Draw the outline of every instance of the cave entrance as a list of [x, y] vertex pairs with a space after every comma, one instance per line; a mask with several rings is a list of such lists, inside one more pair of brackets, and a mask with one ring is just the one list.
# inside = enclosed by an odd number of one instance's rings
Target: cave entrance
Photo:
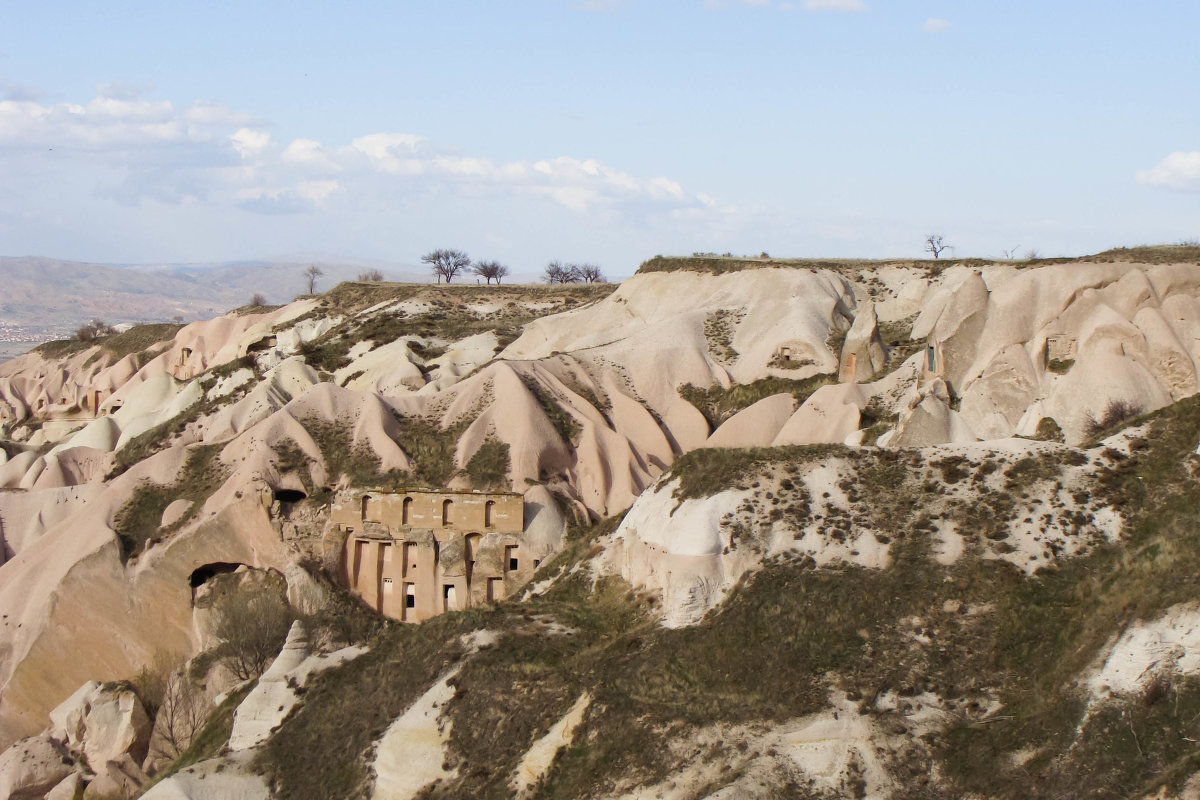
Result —
[[275, 489], [273, 494], [275, 499], [282, 504], [289, 504], [298, 502], [303, 500], [307, 497], [306, 493], [300, 490], [292, 489]]
[[240, 567], [247, 566], [238, 562], [214, 562], [199, 567], [192, 571], [189, 578], [189, 584], [194, 598], [196, 591], [207, 582], [218, 575], [236, 572]]

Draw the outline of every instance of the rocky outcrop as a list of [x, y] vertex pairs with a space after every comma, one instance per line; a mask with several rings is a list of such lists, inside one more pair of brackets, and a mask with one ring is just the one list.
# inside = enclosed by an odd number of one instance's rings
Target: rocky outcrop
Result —
[[344, 663], [364, 652], [363, 648], [351, 647], [326, 655], [314, 654], [309, 644], [307, 633], [302, 622], [295, 621], [280, 652], [236, 710], [228, 746], [231, 751], [245, 750], [261, 744], [297, 704], [304, 686], [312, 675]]
[[874, 304], [869, 302], [860, 306], [856, 313], [853, 324], [847, 334], [840, 355], [838, 380], [843, 383], [850, 382], [860, 383], [868, 381], [885, 366], [887, 359], [887, 352], [880, 333]]
[[46, 733], [22, 739], [0, 753], [0, 796], [13, 800], [38, 800], [75, 771], [75, 763], [64, 746]]
[[454, 696], [455, 691], [451, 683], [458, 671], [457, 667], [443, 676], [406, 711], [388, 727], [378, 744], [374, 764], [375, 779], [374, 800], [409, 800], [435, 781], [452, 779], [457, 773], [457, 769], [446, 767], [445, 749], [450, 733], [450, 723], [442, 717], [442, 710]]
[[20, 740], [0, 754], [0, 796], [7, 798], [52, 798], [97, 797], [130, 796], [148, 781], [139, 764], [145, 758], [149, 741], [151, 724], [135, 692], [128, 685], [102, 685], [90, 680], [50, 713], [50, 727], [37, 736]]

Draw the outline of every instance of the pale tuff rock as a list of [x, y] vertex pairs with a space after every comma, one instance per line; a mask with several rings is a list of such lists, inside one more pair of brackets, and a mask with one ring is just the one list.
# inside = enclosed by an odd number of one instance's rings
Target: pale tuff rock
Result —
[[447, 769], [445, 765], [445, 750], [450, 734], [450, 722], [441, 717], [442, 710], [455, 694], [451, 681], [458, 674], [459, 666], [444, 675], [406, 711], [390, 725], [376, 747], [376, 757], [373, 765], [376, 777], [373, 800], [407, 800], [416, 796], [422, 789], [435, 781], [453, 779], [457, 774], [457, 769]]
[[0, 754], [0, 796], [12, 800], [37, 800], [70, 775], [76, 769], [65, 748], [47, 733], [20, 740]]
[[544, 560], [561, 549], [565, 526], [565, 520], [554, 497], [545, 486], [532, 486], [524, 495], [524, 518], [522, 547], [531, 558]]
[[720, 426], [708, 439], [703, 446], [708, 447], [762, 447], [769, 446], [792, 416], [796, 407], [795, 399], [788, 393], [782, 393], [762, 399], [734, 415]]
[[45, 800], [76, 800], [80, 795], [84, 788], [84, 783], [81, 773], [75, 772], [65, 778], [45, 795]]
[[984, 439], [1005, 438], [1017, 429], [1022, 417], [1038, 396], [1039, 380], [1033, 365], [1024, 347], [1014, 344], [999, 352], [962, 396], [960, 415], [971, 431]]
[[1128, 694], [1142, 690], [1147, 684], [1160, 677], [1194, 675], [1200, 672], [1200, 606], [1194, 603], [1173, 606], [1162, 616], [1154, 620], [1140, 620], [1126, 628], [1108, 650], [1094, 674], [1087, 678], [1086, 685], [1093, 697], [1100, 699], [1113, 694]]
[[[799, 464], [786, 485], [777, 466], [764, 465], [752, 478], [756, 488], [723, 490], [702, 498], [679, 499], [675, 495], [681, 479], [669, 475], [640, 496], [592, 564], [594, 571], [618, 574], [636, 587], [654, 592], [662, 599], [662, 624], [668, 627], [692, 626], [723, 601], [734, 585], [772, 556], [805, 557], [818, 567], [846, 564], [881, 570], [890, 564], [889, 530], [872, 530], [861, 497], [849, 498], [846, 488], [860, 481], [853, 458], [830, 457]], [[1003, 547], [987, 551], [983, 557], [1006, 561], [1027, 574], [1121, 537], [1121, 514], [1078, 489], [1086, 486], [1091, 464], [1086, 458], [1076, 465], [1059, 465], [1057, 476], [1027, 485], [1005, 526]], [[939, 480], [935, 462], [941, 458], [995, 460], [994, 469], [980, 484], [963, 481], [947, 485], [923, 509], [935, 518], [983, 490], [1005, 491], [1005, 466], [1029, 455], [1052, 454], [1063, 446], [1020, 439], [942, 446], [925, 452], [904, 491], [916, 491], [923, 481]], [[933, 556], [941, 564], [953, 564], [964, 553], [964, 540], [948, 518], [935, 524]], [[832, 520], [855, 518], [853, 527], [828, 523]]]
[[19, 553], [52, 528], [79, 512], [102, 492], [104, 487], [98, 483], [89, 485], [30, 490], [19, 492], [0, 492], [0, 531], [12, 554]]
[[[1149, 411], [1196, 391], [1200, 361], [1200, 268], [1080, 263], [1027, 269], [950, 267], [931, 279], [908, 269], [883, 265], [858, 285], [831, 271], [759, 269], [724, 275], [657, 273], [636, 276], [602, 301], [534, 322], [493, 362], [491, 334], [449, 343], [444, 355], [419, 364], [408, 345], [358, 343], [348, 354], [365, 373], [340, 375], [354, 388], [339, 388], [294, 355], [301, 344], [330, 329], [334, 316], [297, 320], [317, 307], [309, 300], [271, 312], [190, 324], [140, 369], [132, 356], [110, 364], [86, 351], [57, 361], [34, 354], [0, 365], [0, 423], [20, 441], [52, 450], [10, 451], [0, 471], [0, 491], [0, 610], [0, 745], [40, 730], [46, 714], [88, 679], [119, 679], [136, 673], [160, 646], [183, 656], [197, 647], [188, 579], [197, 566], [224, 561], [284, 571], [291, 558], [261, 498], [273, 489], [338, 488], [309, 430], [313, 421], [346, 427], [353, 446], [372, 452], [385, 470], [408, 468], [394, 413], [447, 428], [469, 422], [454, 451], [460, 470], [490, 436], [510, 446], [509, 485], [545, 510], [531, 521], [539, 547], [548, 555], [561, 541], [551, 491], [576, 509], [603, 516], [644, 501], [662, 508], [619, 536], [612, 566], [669, 595], [672, 625], [698, 620], [761, 555], [730, 548], [719, 521], [745, 500], [734, 493], [700, 512], [688, 500], [674, 513], [669, 489], [648, 492], [678, 454], [704, 445], [856, 443], [866, 404], [901, 413], [900, 426], [877, 443], [919, 445], [989, 438], [988, 451], [1007, 447], [997, 437], [1033, 433], [1043, 416], [1056, 420], [1069, 442], [1079, 442], [1088, 414], [1101, 415], [1110, 400], [1122, 397]], [[789, 414], [790, 396], [744, 410], [715, 432], [677, 389], [833, 374], [840, 361], [826, 346], [830, 331], [910, 318], [919, 312], [912, 334], [932, 346], [871, 384], [824, 387]], [[171, 538], [123, 565], [111, 527], [118, 513], [145, 480], [165, 486], [180, 472], [191, 445], [220, 444], [218, 462], [231, 476], [210, 498], [199, 500]], [[755, 522], [756, 547], [876, 565], [888, 557], [868, 540], [840, 542]], [[191, 424], [161, 452], [105, 484], [114, 449], [181, 412], [197, 412], [203, 399], [220, 405]], [[1009, 559], [1028, 572], [1054, 560], [1051, 544], [1071, 553], [1087, 545], [1059, 531], [1015, 530]], [[258, 380], [246, 369], [200, 385], [200, 371], [248, 354], [268, 373]], [[705, 320], [733, 308], [726, 351], [706, 339]], [[770, 366], [785, 343], [813, 362], [791, 370]], [[274, 451], [292, 442], [313, 463], [290, 469]], [[962, 549], [961, 536], [946, 527], [938, 557], [950, 560]], [[1120, 525], [1092, 507], [1097, 536], [1114, 536]], [[690, 545], [676, 519], [691, 518], [703, 548]], [[425, 314], [428, 302], [387, 302], [383, 306]], [[873, 334], [856, 354], [855, 372], [872, 357]], [[425, 385], [412, 389], [419, 366], [429, 370]], [[43, 431], [31, 434], [28, 420], [43, 422]]]
[[[913, 329], [913, 338], [927, 338], [940, 360], [939, 369], [963, 401], [962, 414], [977, 434], [992, 437], [1035, 428], [1038, 421], [1027, 412], [1036, 405], [1059, 423], [1069, 442], [1079, 442], [1087, 415], [1099, 415], [1111, 399], [1126, 399], [1148, 411], [1195, 392], [1199, 346], [1195, 335], [1200, 316], [1196, 295], [1200, 273], [1193, 266], [1077, 263], [1017, 271], [984, 268], [981, 273], [947, 275], [944, 285], [931, 293]], [[1027, 364], [1013, 348], [1024, 349]], [[1058, 373], [1049, 370], [1051, 360], [1057, 362]], [[946, 273], [966, 273], [960, 267]], [[984, 388], [972, 388], [982, 379]]]
[[853, 324], [847, 334], [840, 356], [839, 382], [848, 382], [859, 383], [867, 381], [884, 367], [887, 359], [887, 353], [879, 331], [878, 320], [874, 304], [868, 302], [858, 308]]
[[976, 441], [976, 437], [957, 412], [952, 411], [943, 399], [932, 392], [923, 397], [901, 421], [887, 444], [893, 447], [919, 447], [947, 443]]
[[241, 751], [216, 759], [207, 760], [183, 770], [157, 783], [141, 796], [147, 800], [270, 800], [270, 792], [264, 780], [251, 772], [250, 763], [254, 751]]
[[84, 791], [84, 800], [105, 800], [112, 797], [126, 797], [136, 795], [137, 791], [149, 781], [148, 777], [127, 753], [119, 758], [107, 761], [95, 768], [97, 773]]
[[171, 502], [164, 510], [161, 519], [160, 525], [164, 528], [170, 527], [184, 518], [192, 507], [194, 502], [182, 498]]
[[79, 755], [95, 770], [110, 761], [120, 761], [128, 754], [138, 763], [145, 757], [152, 725], [132, 688], [111, 688], [89, 681], [81, 686], [74, 694], [50, 713], [51, 727], [49, 733]]
[[334, 379], [336, 383], [354, 391], [371, 391], [383, 395], [396, 395], [419, 389], [427, 383], [421, 366], [410, 348], [411, 337], [406, 337], [377, 347], [353, 359], [351, 363], [335, 372]]
[[818, 388], [787, 421], [779, 430], [770, 444], [774, 446], [821, 443], [858, 445], [861, 412], [868, 403], [869, 399], [864, 387], [851, 383], [825, 386]]
[[[699, 797], [708, 800], [749, 800], [762, 797], [781, 796], [797, 785], [808, 788], [815, 795], [886, 797], [900, 784], [890, 773], [897, 765], [888, 761], [888, 755], [903, 752], [922, 756], [928, 753], [919, 736], [942, 727], [942, 716], [936, 713], [908, 717], [890, 733], [875, 716], [861, 714], [855, 703], [835, 698], [828, 710], [768, 727], [720, 725], [701, 730], [671, 745], [680, 755], [701, 753], [700, 757], [682, 758], [686, 766], [657, 784], [641, 786], [610, 796], [612, 800], [688, 800]], [[736, 749], [721, 746], [727, 742], [740, 742]], [[705, 790], [715, 785], [722, 787], [709, 795]]]
[[601, 569], [614, 571], [634, 585], [649, 588], [662, 594], [664, 601], [664, 624], [668, 627], [682, 627], [696, 623], [712, 608], [721, 602], [730, 588], [755, 558], [746, 552], [728, 553], [729, 534], [720, 527], [723, 510], [736, 507], [750, 492], [725, 491], [708, 498], [678, 501], [671, 495], [678, 484], [677, 479], [656, 486], [636, 501], [599, 559]]
[[303, 622], [297, 621], [292, 625], [281, 651], [261, 677], [254, 688], [236, 709], [229, 742], [229, 750], [236, 751], [251, 748], [264, 742], [300, 700], [299, 692], [312, 675], [347, 662], [366, 651], [363, 647], [351, 647], [326, 655], [312, 655]]
[[561, 718], [524, 754], [510, 783], [510, 787], [519, 798], [527, 795], [537, 784], [549, 769], [560, 750], [573, 742], [576, 728], [580, 725], [592, 699], [590, 694], [585, 692], [575, 702], [565, 715]]
[[132, 689], [89, 682], [81, 686], [74, 694], [50, 713], [51, 726], [38, 736], [21, 740], [0, 754], [0, 796], [7, 798], [74, 798], [82, 789], [84, 798], [134, 793], [147, 780], [137, 763], [146, 755], [151, 723]]

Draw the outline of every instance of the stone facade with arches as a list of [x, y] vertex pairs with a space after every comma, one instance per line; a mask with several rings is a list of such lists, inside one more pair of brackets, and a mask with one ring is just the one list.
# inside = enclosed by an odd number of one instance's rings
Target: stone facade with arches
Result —
[[418, 622], [449, 610], [457, 610], [503, 599], [515, 586], [528, 578], [539, 564], [521, 556], [524, 523], [524, 502], [520, 493], [412, 490], [408, 491], [371, 491], [355, 493], [331, 506], [330, 524], [344, 537], [339, 568], [341, 578], [349, 589], [378, 612], [396, 620]]

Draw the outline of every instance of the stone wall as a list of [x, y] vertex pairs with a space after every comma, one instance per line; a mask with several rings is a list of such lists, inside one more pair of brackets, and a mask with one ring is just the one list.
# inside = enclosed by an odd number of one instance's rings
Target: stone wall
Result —
[[532, 574], [538, 563], [522, 556], [524, 503], [521, 495], [503, 492], [412, 491], [408, 492], [364, 492], [332, 505], [330, 523], [346, 534], [341, 556], [341, 576], [346, 585], [372, 608], [395, 620], [418, 622], [441, 613], [501, 600]]

